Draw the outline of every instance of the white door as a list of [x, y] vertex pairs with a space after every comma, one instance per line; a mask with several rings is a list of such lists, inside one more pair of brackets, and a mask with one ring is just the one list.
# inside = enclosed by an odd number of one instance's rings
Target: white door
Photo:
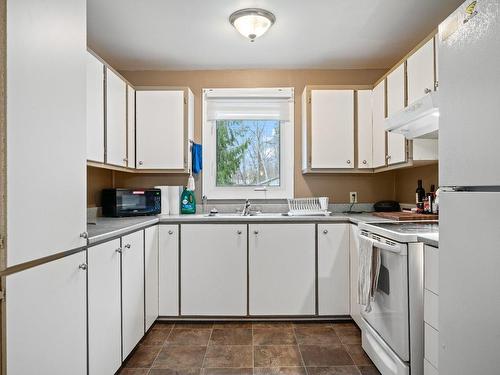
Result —
[[384, 124], [385, 118], [385, 81], [381, 81], [373, 90], [373, 96], [372, 100], [373, 104], [373, 166], [374, 168], [386, 166], [386, 133]]
[[250, 315], [315, 315], [315, 224], [249, 224], [249, 309]]
[[127, 87], [127, 166], [130, 168], [135, 168], [135, 105], [135, 91], [129, 84]]
[[311, 168], [354, 168], [354, 90], [311, 90]]
[[360, 306], [357, 301], [358, 279], [359, 255], [359, 230], [357, 225], [350, 224], [349, 246], [350, 250], [349, 249], [350, 281], [350, 314], [352, 318], [360, 328], [362, 325], [360, 311]]
[[95, 375], [114, 374], [120, 367], [122, 362], [121, 355], [121, 302], [120, 269], [120, 240], [116, 239], [99, 245], [88, 248], [88, 339], [89, 375]]
[[159, 314], [159, 297], [158, 258], [159, 239], [158, 232], [158, 225], [157, 225], [144, 229], [145, 269], [145, 332], [149, 329], [156, 320]]
[[357, 119], [358, 131], [358, 168], [372, 168], [372, 156], [373, 151], [372, 146], [373, 121], [372, 110], [372, 90], [359, 90], [357, 93], [357, 107], [358, 115]]
[[318, 311], [319, 315], [349, 315], [349, 224], [318, 224]]
[[412, 55], [408, 58], [407, 63], [408, 91], [408, 104], [410, 105], [417, 100], [421, 98], [431, 91], [434, 91], [435, 77], [434, 46], [434, 39], [431, 39]]
[[[444, 374], [496, 374], [500, 366], [500, 357], [497, 350], [500, 334], [500, 325], [497, 320], [500, 315], [500, 292], [499, 285], [500, 253], [498, 247], [500, 240], [500, 224], [496, 213], [500, 210], [500, 192], [443, 192], [440, 197], [439, 244], [439, 373]], [[467, 216], [463, 214], [463, 207], [467, 207]]]
[[127, 122], [126, 118], [127, 114], [127, 100], [126, 83], [115, 73], [110, 69], [106, 67], [106, 163], [113, 165], [127, 167]]
[[497, 2], [492, 0], [476, 2], [477, 14], [466, 23], [461, 22], [456, 29], [456, 20], [464, 16], [468, 4], [464, 4], [439, 27], [439, 105], [440, 109], [439, 140], [439, 182], [441, 186], [500, 186], [500, 148], [497, 143], [500, 138], [500, 128], [498, 124], [500, 117], [499, 95], [500, 77], [499, 53], [500, 49], [500, 8]]
[[86, 262], [86, 255], [83, 251], [6, 277], [8, 296], [6, 302], [6, 359], [7, 373], [11, 375], [26, 374], [83, 375], [87, 374], [87, 358], [86, 271], [78, 267]]
[[138, 231], [121, 238], [122, 256], [122, 354], [122, 359], [125, 359], [143, 336], [144, 332], [144, 241], [143, 231]]
[[[14, 1], [10, 0], [6, 12], [7, 22], [5, 35], [7, 46], [5, 56], [8, 69], [6, 73], [6, 157], [8, 161], [6, 176], [7, 202], [7, 267], [85, 245], [87, 241], [79, 235], [86, 230], [86, 63], [86, 1], [47, 0], [43, 1], [34, 0]], [[69, 42], [68, 29], [71, 34]]]
[[103, 163], [104, 161], [104, 72], [104, 64], [89, 52], [87, 52], [86, 77], [87, 77], [86, 94], [86, 115], [87, 137], [87, 159], [90, 160]]
[[[405, 67], [403, 63], [387, 76], [387, 118], [404, 109], [405, 105]], [[404, 135], [388, 132], [387, 137], [387, 160], [389, 165], [406, 162], [406, 139]]]
[[181, 226], [181, 315], [245, 316], [247, 312], [247, 226], [243, 224], [187, 224]]
[[159, 228], [159, 316], [179, 316], [179, 225], [160, 225]]
[[185, 169], [185, 155], [184, 112], [184, 90], [156, 90], [154, 91], [136, 91], [136, 131], [137, 169]]

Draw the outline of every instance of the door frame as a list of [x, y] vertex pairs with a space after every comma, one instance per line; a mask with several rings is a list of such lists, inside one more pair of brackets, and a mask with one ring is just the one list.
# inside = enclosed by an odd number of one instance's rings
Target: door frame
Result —
[[[1, 108], [0, 113], [0, 174], [1, 178], [0, 189], [0, 271], [4, 270], [6, 266], [6, 203], [6, 179], [7, 175], [6, 170], [6, 55], [7, 51], [6, 34], [6, 4], [7, 0], [0, 0], [0, 104]], [[5, 354], [6, 341], [5, 332], [5, 298], [1, 297], [0, 316], [0, 372], [6, 375]], [[3, 290], [5, 283], [5, 277], [0, 278], [0, 290], [3, 296]]]

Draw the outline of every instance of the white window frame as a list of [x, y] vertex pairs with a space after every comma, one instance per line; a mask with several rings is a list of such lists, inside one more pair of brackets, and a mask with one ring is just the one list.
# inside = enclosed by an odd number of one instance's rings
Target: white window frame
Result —
[[216, 140], [215, 121], [207, 121], [207, 106], [206, 93], [213, 90], [222, 90], [220, 89], [203, 89], [202, 116], [203, 163], [202, 184], [202, 194], [209, 199], [277, 199], [293, 198], [294, 194], [294, 105], [293, 88], [244, 88], [240, 89], [225, 89], [229, 94], [239, 94], [241, 97], [243, 92], [250, 97], [257, 96], [267, 92], [271, 93], [280, 90], [291, 90], [293, 96], [289, 101], [289, 121], [280, 121], [280, 186], [267, 186], [259, 187], [251, 186], [247, 187], [241, 186], [230, 186], [228, 187], [216, 186]]

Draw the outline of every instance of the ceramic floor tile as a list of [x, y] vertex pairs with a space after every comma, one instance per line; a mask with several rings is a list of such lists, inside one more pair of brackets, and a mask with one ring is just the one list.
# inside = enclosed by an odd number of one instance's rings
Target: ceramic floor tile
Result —
[[252, 322], [245, 322], [237, 321], [235, 322], [218, 322], [214, 323], [213, 328], [221, 329], [226, 328], [246, 328], [251, 329], [252, 327]]
[[340, 340], [331, 326], [329, 327], [305, 327], [295, 328], [295, 334], [298, 344], [315, 345], [329, 345], [340, 344]]
[[345, 344], [344, 347], [351, 357], [356, 365], [373, 365], [372, 361], [370, 359], [362, 348], [360, 344]]
[[167, 330], [170, 331], [175, 325], [175, 323], [163, 322], [155, 322], [152, 328], [153, 329]]
[[118, 373], [118, 375], [147, 375], [149, 371], [149, 368], [122, 368]]
[[375, 366], [371, 365], [372, 366], [358, 366], [358, 368], [359, 370], [362, 375], [381, 375], [381, 374]]
[[230, 367], [235, 368], [248, 368], [252, 367], [252, 346], [233, 345], [215, 346], [213, 345], [208, 347], [204, 362], [202, 367], [207, 368], [226, 368]]
[[293, 323], [291, 322], [282, 322], [276, 321], [278, 322], [254, 322], [253, 324], [253, 328], [293, 328]]
[[355, 366], [331, 366], [329, 367], [307, 367], [308, 375], [360, 375], [359, 369]]
[[153, 364], [153, 368], [173, 369], [186, 368], [190, 369], [195, 368], [201, 368], [206, 351], [206, 346], [192, 346], [182, 345], [178, 346], [174, 345], [168, 345], [163, 347]]
[[200, 373], [201, 369], [197, 368], [190, 368], [192, 369], [186, 368], [188, 369], [151, 369], [148, 375], [200, 375]]
[[253, 375], [253, 368], [205, 368], [203, 369], [202, 370], [201, 375]]
[[354, 364], [351, 358], [345, 349], [340, 345], [300, 345], [300, 351], [305, 364], [307, 367], [312, 366], [329, 366], [352, 365]]
[[254, 375], [307, 375], [306, 369], [302, 367], [275, 367], [273, 368], [255, 368], [254, 371]]
[[297, 346], [274, 345], [272, 346], [254, 346], [254, 367], [285, 367], [302, 366], [301, 356]]
[[171, 331], [172, 330], [166, 329], [157, 329], [155, 325], [155, 328], [151, 329], [141, 342], [141, 345], [158, 346], [163, 346], [163, 345], [167, 339]]
[[166, 342], [167, 345], [198, 345], [207, 346], [212, 330], [210, 329], [196, 329], [192, 328], [182, 329], [176, 329], [174, 328], [171, 332]]
[[212, 322], [180, 322], [175, 324], [174, 329], [209, 329], [213, 328], [214, 323]]
[[253, 328], [253, 344], [258, 346], [265, 345], [296, 345], [295, 335], [293, 329], [289, 328]]
[[161, 349], [161, 346], [155, 346], [139, 345], [128, 360], [126, 361], [125, 368], [149, 368], [152, 364]]
[[252, 345], [252, 329], [244, 328], [225, 328], [221, 329], [215, 328], [212, 332], [210, 339], [209, 345]]

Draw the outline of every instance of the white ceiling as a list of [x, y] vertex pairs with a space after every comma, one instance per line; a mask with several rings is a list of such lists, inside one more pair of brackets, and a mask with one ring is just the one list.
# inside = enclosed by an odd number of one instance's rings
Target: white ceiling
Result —
[[[188, 70], [197, 69], [296, 68], [326, 69], [341, 68], [388, 68], [410, 50], [460, 4], [463, 0], [88, 0], [88, 45], [116, 68], [122, 70]], [[277, 18], [275, 25], [264, 36], [251, 43], [237, 32], [227, 20], [232, 11], [247, 7], [260, 7], [273, 12]]]

